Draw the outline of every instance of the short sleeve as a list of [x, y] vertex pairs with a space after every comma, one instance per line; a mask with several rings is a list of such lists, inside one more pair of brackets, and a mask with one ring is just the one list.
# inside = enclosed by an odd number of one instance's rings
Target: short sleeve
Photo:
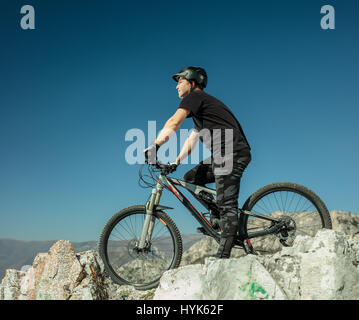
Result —
[[181, 102], [178, 108], [183, 108], [188, 110], [191, 111], [187, 118], [194, 116], [196, 116], [199, 112], [200, 109], [202, 105], [202, 97], [198, 94], [195, 92], [191, 92], [191, 93], [184, 97]]

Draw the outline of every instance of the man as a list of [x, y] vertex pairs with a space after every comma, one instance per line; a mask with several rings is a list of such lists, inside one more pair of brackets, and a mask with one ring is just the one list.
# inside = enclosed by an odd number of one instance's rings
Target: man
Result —
[[205, 144], [212, 154], [210, 158], [205, 160], [185, 174], [184, 179], [191, 183], [202, 185], [216, 182], [217, 204], [220, 209], [220, 224], [222, 232], [216, 258], [229, 258], [238, 229], [238, 198], [240, 186], [240, 180], [243, 172], [251, 160], [250, 146], [239, 123], [229, 108], [219, 100], [203, 91], [207, 84], [207, 72], [201, 67], [186, 67], [172, 77], [177, 83], [178, 96], [182, 99], [176, 112], [168, 120], [155, 141], [144, 151], [146, 159], [151, 163], [155, 162], [157, 152], [159, 147], [169, 139], [180, 127], [185, 118], [193, 117], [194, 129], [184, 144], [180, 153], [173, 164], [175, 167], [193, 151], [199, 139]]

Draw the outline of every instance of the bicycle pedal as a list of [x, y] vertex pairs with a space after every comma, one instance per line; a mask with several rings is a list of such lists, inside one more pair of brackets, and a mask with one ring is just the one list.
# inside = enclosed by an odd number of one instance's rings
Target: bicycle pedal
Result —
[[254, 249], [249, 239], [250, 238], [245, 238], [247, 239], [244, 239], [243, 243], [243, 247], [247, 255], [248, 254], [258, 255], [258, 254]]

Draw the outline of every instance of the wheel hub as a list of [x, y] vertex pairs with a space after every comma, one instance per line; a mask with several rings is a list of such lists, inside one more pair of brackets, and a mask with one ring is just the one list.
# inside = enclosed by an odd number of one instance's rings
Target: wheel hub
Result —
[[143, 259], [145, 258], [145, 254], [149, 252], [149, 247], [147, 244], [144, 249], [139, 249], [138, 247], [139, 243], [139, 239], [133, 239], [129, 241], [127, 247], [128, 253], [132, 258], [137, 259]]

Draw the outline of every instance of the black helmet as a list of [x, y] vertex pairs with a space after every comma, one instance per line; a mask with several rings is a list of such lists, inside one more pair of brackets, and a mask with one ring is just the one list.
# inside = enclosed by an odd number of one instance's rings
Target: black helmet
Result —
[[199, 67], [194, 67], [190, 66], [184, 68], [174, 75], [172, 77], [177, 83], [179, 79], [179, 77], [183, 77], [189, 81], [194, 80], [202, 89], [206, 87], [207, 83], [207, 74], [205, 70], [203, 68]]

